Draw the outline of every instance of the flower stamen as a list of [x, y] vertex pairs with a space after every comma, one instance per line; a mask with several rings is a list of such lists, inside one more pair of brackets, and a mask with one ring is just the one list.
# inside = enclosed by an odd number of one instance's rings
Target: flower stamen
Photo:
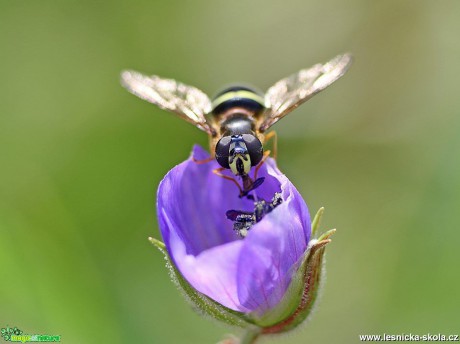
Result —
[[272, 211], [279, 205], [283, 202], [281, 194], [282, 193], [276, 192], [270, 202], [261, 199], [254, 202], [254, 211], [252, 212], [236, 210], [228, 210], [226, 213], [227, 218], [233, 222], [233, 229], [239, 236], [245, 238], [248, 232], [253, 225], [262, 220], [264, 216]]

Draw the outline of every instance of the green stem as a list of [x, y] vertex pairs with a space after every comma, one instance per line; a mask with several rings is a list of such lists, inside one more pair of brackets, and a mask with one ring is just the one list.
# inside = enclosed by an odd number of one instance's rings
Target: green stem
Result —
[[251, 344], [255, 343], [257, 339], [261, 333], [261, 329], [257, 327], [249, 327], [249, 329], [248, 327], [241, 338], [240, 343], [241, 344]]

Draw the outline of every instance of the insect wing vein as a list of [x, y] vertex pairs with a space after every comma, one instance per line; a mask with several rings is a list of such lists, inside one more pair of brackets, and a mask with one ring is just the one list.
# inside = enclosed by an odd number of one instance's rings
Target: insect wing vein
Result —
[[213, 133], [211, 127], [207, 121], [205, 115], [211, 111], [211, 103], [207, 95], [197, 88], [180, 83], [172, 79], [164, 79], [157, 76], [146, 76], [140, 73], [133, 71], [124, 71], [121, 75], [121, 83], [127, 90], [140, 98], [156, 105], [163, 109], [173, 112], [183, 119], [193, 124], [200, 129], [205, 131], [209, 134]]
[[260, 127], [261, 132], [265, 131], [282, 118], [298, 106], [333, 83], [342, 76], [343, 76], [351, 64], [352, 58], [350, 54], [346, 54], [338, 56], [324, 64], [317, 64], [307, 69], [300, 70], [299, 72], [279, 81], [269, 88], [265, 97], [265, 101], [269, 109], [265, 114], [265, 118]]

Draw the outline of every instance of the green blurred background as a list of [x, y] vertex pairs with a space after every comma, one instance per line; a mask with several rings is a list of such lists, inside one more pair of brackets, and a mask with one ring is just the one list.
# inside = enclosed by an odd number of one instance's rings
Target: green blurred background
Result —
[[460, 2], [456, 1], [251, 1], [136, 1], [0, 1], [0, 265], [0, 327], [17, 326], [29, 334], [60, 334], [64, 343], [215, 343], [229, 330], [195, 314], [169, 280], [162, 255], [147, 242], [147, 236], [159, 236], [154, 205], [156, 188], [165, 172], [186, 158], [194, 142], [207, 146], [207, 136], [190, 125], [127, 93], [119, 84], [119, 72], [126, 67], [179, 80], [197, 86], [212, 95], [222, 86], [235, 81], [249, 82], [265, 90], [278, 79], [346, 51], [353, 52], [356, 61], [346, 76], [275, 126], [279, 139], [279, 165], [303, 194], [312, 212], [326, 206], [324, 228], [339, 228], [328, 250], [328, 280], [314, 318], [301, 330], [277, 340], [284, 343], [357, 343], [359, 334], [459, 333], [460, 149], [459, 83], [460, 69]]

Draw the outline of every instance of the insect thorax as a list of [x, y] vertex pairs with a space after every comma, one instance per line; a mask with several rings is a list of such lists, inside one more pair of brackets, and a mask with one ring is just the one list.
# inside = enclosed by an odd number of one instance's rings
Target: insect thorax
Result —
[[219, 128], [221, 135], [234, 135], [248, 133], [254, 133], [256, 130], [256, 121], [259, 116], [265, 109], [263, 96], [257, 90], [242, 86], [234, 86], [226, 89], [217, 94], [212, 103], [212, 114], [213, 120]]
[[253, 134], [255, 130], [255, 121], [252, 115], [244, 113], [239, 112], [235, 112], [231, 114], [222, 114], [219, 119], [220, 119], [220, 131], [223, 136], [237, 135], [248, 134]]

